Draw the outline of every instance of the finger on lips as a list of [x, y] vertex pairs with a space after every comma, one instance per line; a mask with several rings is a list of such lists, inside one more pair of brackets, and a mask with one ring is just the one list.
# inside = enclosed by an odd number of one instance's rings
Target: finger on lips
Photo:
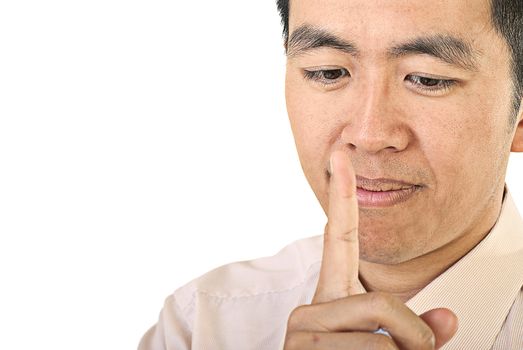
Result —
[[325, 229], [323, 255], [320, 276], [315, 295], [313, 299], [313, 303], [325, 302], [364, 292], [358, 278], [359, 262], [358, 221], [358, 206], [356, 192], [356, 180], [354, 171], [347, 152], [336, 150], [331, 154], [330, 163], [331, 174], [329, 188], [328, 223]]
[[[364, 349], [368, 347], [394, 349], [400, 348], [421, 350], [434, 348], [434, 335], [431, 328], [397, 298], [385, 293], [366, 293], [359, 279], [359, 241], [358, 237], [359, 211], [356, 190], [356, 176], [347, 151], [335, 150], [330, 156], [330, 174], [328, 208], [328, 222], [325, 229], [322, 261], [318, 283], [311, 305], [304, 305], [294, 309], [289, 318], [288, 327], [292, 332], [287, 333], [285, 349], [338, 349], [349, 344], [354, 348]], [[382, 327], [386, 329], [383, 334], [376, 334], [376, 330]]]

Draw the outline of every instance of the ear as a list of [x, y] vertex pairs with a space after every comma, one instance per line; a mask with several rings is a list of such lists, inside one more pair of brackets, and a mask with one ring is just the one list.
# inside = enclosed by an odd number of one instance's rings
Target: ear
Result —
[[518, 120], [515, 133], [512, 144], [511, 148], [511, 152], [523, 152], [523, 100], [519, 111], [517, 119]]

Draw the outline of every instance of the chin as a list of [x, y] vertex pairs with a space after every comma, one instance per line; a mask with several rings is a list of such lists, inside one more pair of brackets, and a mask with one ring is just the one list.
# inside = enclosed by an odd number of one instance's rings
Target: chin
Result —
[[390, 265], [400, 264], [413, 258], [409, 252], [409, 247], [404, 244], [404, 242], [400, 242], [389, 235], [387, 236], [371, 234], [365, 235], [360, 233], [360, 259], [370, 263]]

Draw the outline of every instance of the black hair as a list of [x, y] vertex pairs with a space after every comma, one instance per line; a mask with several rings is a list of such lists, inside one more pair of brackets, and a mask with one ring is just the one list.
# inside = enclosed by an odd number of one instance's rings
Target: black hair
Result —
[[[513, 103], [514, 115], [511, 119], [512, 124], [517, 121], [517, 114], [521, 105], [521, 101], [523, 97], [523, 0], [489, 0], [491, 8], [491, 18], [494, 29], [505, 39], [509, 47], [512, 58], [512, 69], [514, 89], [514, 101]], [[276, 0], [278, 12], [279, 11], [283, 28], [283, 36], [285, 43], [287, 43], [289, 34], [289, 0]]]
[[523, 97], [523, 0], [491, 0], [491, 17], [495, 30], [502, 35], [508, 44], [512, 58], [512, 69], [514, 88], [514, 98], [513, 107], [515, 112], [511, 121], [513, 126], [517, 120], [517, 114], [521, 105], [521, 101]]

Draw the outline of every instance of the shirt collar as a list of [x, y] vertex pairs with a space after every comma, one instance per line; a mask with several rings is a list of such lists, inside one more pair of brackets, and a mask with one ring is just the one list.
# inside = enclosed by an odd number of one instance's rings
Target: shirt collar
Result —
[[457, 334], [441, 349], [487, 349], [491, 347], [495, 340], [511, 307], [523, 284], [523, 221], [506, 186], [502, 207], [498, 220], [488, 235], [474, 248], [466, 255], [434, 280], [406, 303], [417, 315], [421, 314], [431, 309], [442, 307], [449, 308], [457, 315], [459, 324]]

